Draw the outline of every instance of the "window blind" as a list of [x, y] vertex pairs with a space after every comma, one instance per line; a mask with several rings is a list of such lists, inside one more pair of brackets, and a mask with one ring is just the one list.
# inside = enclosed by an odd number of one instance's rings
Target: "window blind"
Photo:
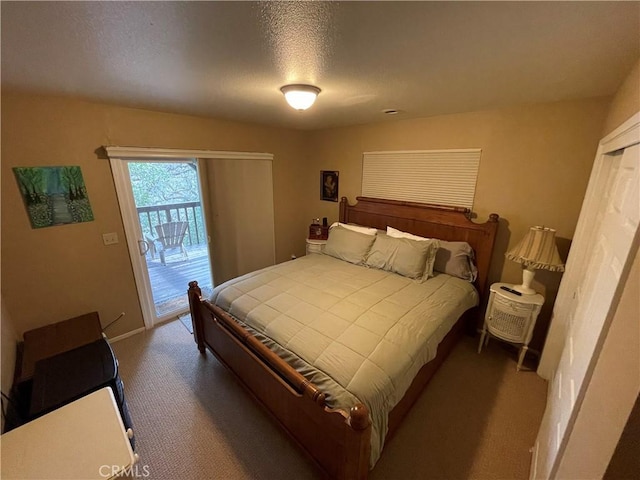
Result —
[[427, 203], [472, 208], [475, 194], [476, 183], [481, 153], [480, 148], [459, 150], [398, 151], [376, 152], [364, 152], [363, 158], [362, 196], [368, 197]]

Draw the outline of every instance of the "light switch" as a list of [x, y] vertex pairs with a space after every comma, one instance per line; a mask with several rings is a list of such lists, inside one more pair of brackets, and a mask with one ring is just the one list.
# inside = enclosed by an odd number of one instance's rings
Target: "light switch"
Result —
[[103, 234], [103, 239], [104, 245], [110, 245], [119, 243], [119, 241], [117, 233], [113, 232], [114, 233], [107, 233]]

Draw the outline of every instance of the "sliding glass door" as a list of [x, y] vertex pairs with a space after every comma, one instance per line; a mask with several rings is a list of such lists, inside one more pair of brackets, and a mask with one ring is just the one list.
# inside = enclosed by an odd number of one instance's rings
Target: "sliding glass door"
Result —
[[189, 281], [197, 279], [205, 295], [211, 291], [213, 283], [210, 266], [208, 238], [202, 201], [197, 159], [153, 160], [119, 159], [113, 174], [117, 180], [119, 201], [125, 225], [131, 258], [146, 326], [148, 327], [187, 312], [189, 307], [186, 292]]
[[[243, 274], [275, 263], [275, 233], [272, 170], [273, 155], [268, 153], [165, 149], [137, 147], [106, 146], [115, 183], [141, 306], [146, 327], [188, 311], [186, 291], [189, 281], [197, 280], [205, 296], [209, 295], [214, 284], [210, 266], [214, 266], [215, 285]], [[215, 219], [215, 223], [207, 228], [205, 219]], [[205, 203], [202, 193], [204, 184], [207, 194]], [[214, 240], [209, 243], [209, 233]]]

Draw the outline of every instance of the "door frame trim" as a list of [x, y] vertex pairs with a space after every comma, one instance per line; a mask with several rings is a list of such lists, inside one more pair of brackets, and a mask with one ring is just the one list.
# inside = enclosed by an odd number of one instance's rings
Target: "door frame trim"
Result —
[[[608, 135], [600, 140], [595, 157], [585, 195], [574, 234], [574, 239], [581, 234], [584, 228], [582, 214], [591, 207], [593, 201], [597, 175], [593, 175], [602, 167], [607, 155], [617, 150], [631, 146], [640, 142], [640, 112], [637, 112]], [[557, 301], [563, 297], [560, 290], [565, 290], [569, 285], [561, 285], [558, 294], [554, 308], [554, 313], [537, 371], [538, 375], [547, 380], [552, 382], [566, 338], [566, 330], [562, 315], [555, 315], [556, 306], [563, 307], [562, 301]], [[567, 264], [572, 260], [567, 259]], [[568, 255], [571, 257], [571, 250]]]
[[639, 111], [601, 140], [600, 144], [601, 150], [597, 153], [602, 154], [607, 154], [617, 150], [631, 146], [640, 142], [640, 111]]
[[111, 157], [110, 162], [117, 196], [124, 228], [126, 241], [128, 249], [140, 304], [144, 323], [146, 329], [152, 328], [155, 324], [154, 320], [156, 317], [154, 313], [155, 306], [153, 303], [153, 297], [150, 285], [145, 273], [139, 261], [134, 261], [132, 252], [139, 252], [138, 241], [138, 231], [137, 219], [133, 217], [133, 213], [136, 209], [130, 184], [128, 180], [127, 169], [127, 158]]
[[266, 160], [273, 161], [273, 154], [268, 153], [250, 152], [222, 151], [160, 148], [121, 146], [103, 146], [110, 159], [114, 158], [121, 159], [155, 159], [159, 160], [166, 159], [176, 160], [185, 159], [226, 159], [259, 160]]
[[[631, 265], [637, 253], [640, 234], [637, 230], [610, 304], [600, 335], [588, 364], [580, 390], [576, 395], [574, 404], [569, 414], [567, 425], [557, 450], [553, 452], [549, 444], [543, 446], [549, 458], [548, 478], [556, 478], [573, 433], [577, 418], [586, 396], [595, 371], [597, 360], [601, 355], [604, 343], [618, 306], [631, 269]], [[576, 229], [574, 239], [580, 239], [584, 233], [586, 218], [583, 213], [592, 207], [598, 174], [608, 156], [617, 151], [640, 144], [640, 112], [637, 112], [612, 132], [603, 138], [599, 143]], [[564, 280], [568, 280], [566, 272], [557, 297], [548, 335], [537, 372], [542, 377], [549, 380], [547, 397], [552, 391], [552, 385], [567, 338], [566, 318], [562, 311], [570, 293], [574, 290], [573, 276], [569, 285]], [[541, 432], [550, 407], [548, 402], [540, 425], [533, 451], [533, 459], [530, 471], [530, 479], [538, 478], [538, 462], [541, 445]], [[567, 262], [568, 267], [575, 263], [570, 250]]]

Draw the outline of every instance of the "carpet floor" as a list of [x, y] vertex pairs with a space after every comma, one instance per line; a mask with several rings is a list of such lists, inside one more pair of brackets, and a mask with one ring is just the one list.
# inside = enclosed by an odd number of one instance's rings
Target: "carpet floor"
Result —
[[[206, 356], [200, 355], [191, 335], [178, 319], [113, 344], [125, 388], [125, 396], [132, 416], [136, 438], [136, 450], [140, 457], [138, 468], [149, 479], [318, 479], [322, 477], [314, 465], [251, 398], [226, 369], [208, 352]], [[481, 355], [477, 354], [477, 340], [466, 336], [455, 348], [416, 403], [393, 438], [386, 445], [381, 458], [370, 475], [370, 479], [528, 479], [531, 456], [529, 450], [534, 443], [545, 405], [547, 383], [530, 370], [516, 371], [516, 352], [493, 340]]]

